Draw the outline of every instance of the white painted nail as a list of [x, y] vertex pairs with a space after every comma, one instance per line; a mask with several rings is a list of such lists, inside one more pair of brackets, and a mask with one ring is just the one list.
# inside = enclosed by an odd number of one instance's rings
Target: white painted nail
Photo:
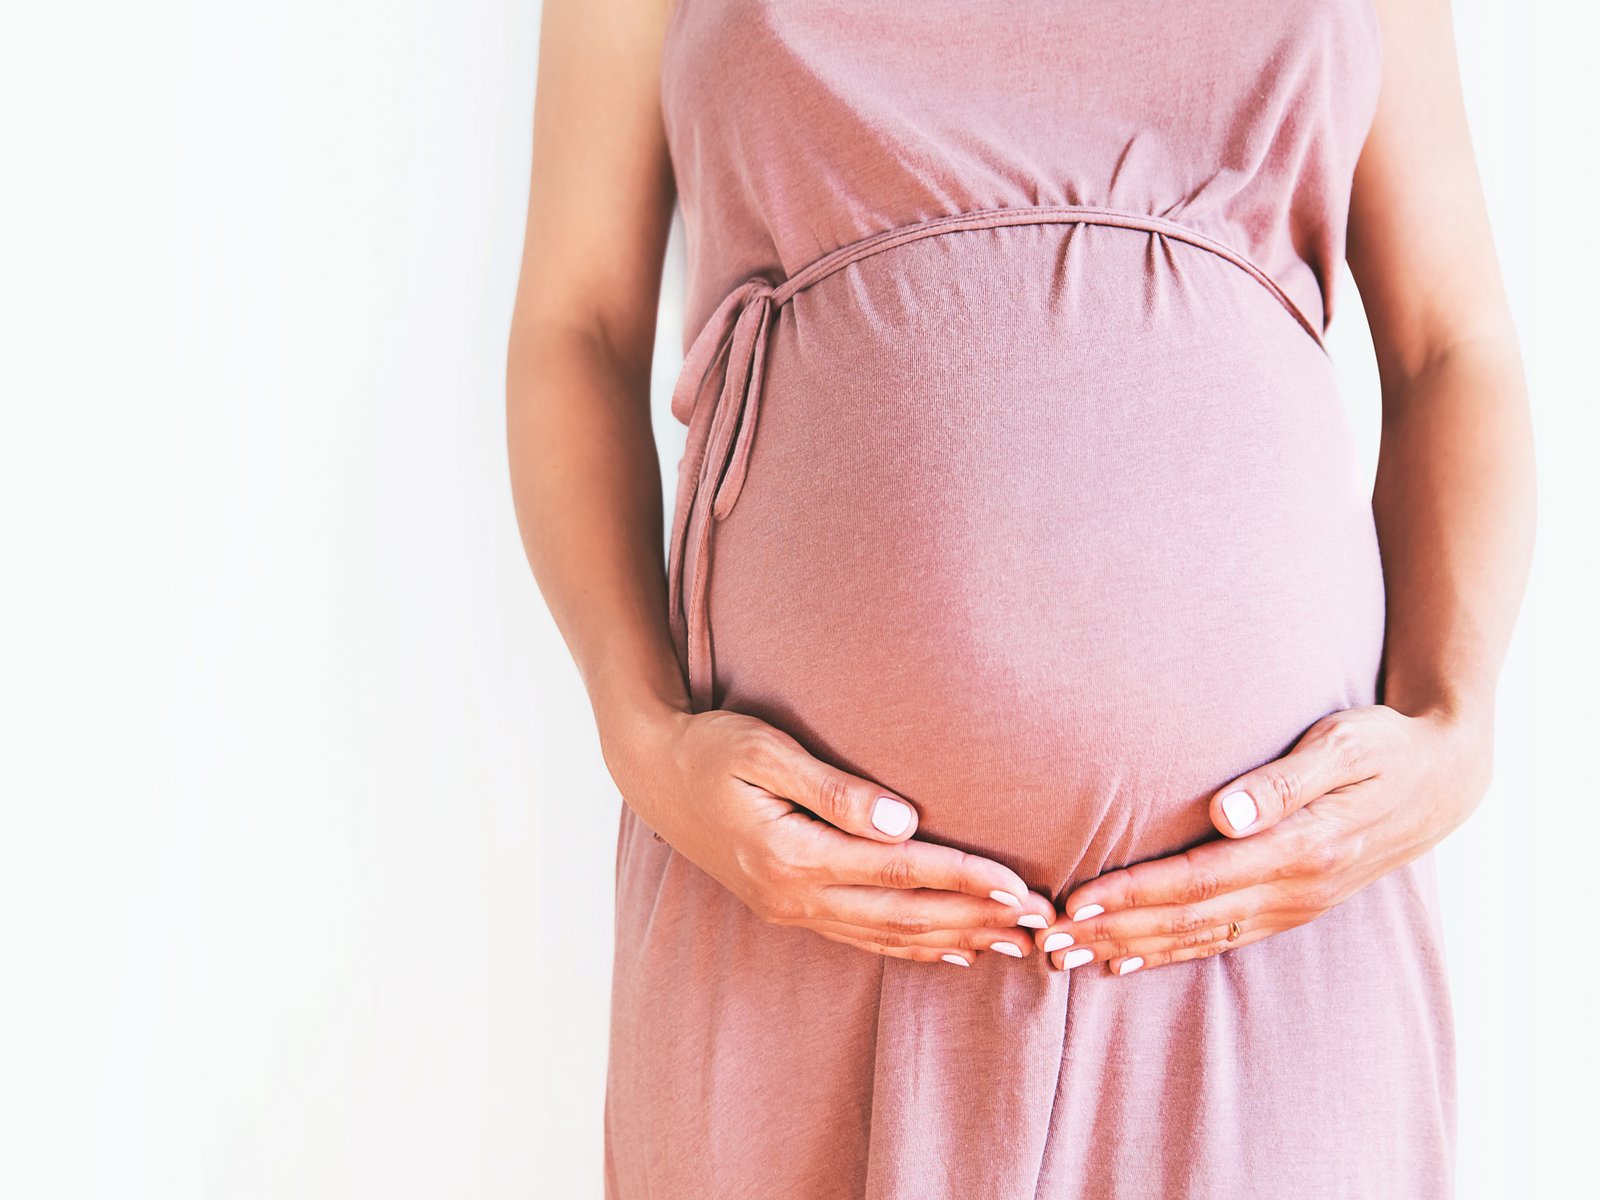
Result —
[[960, 955], [952, 953], [948, 953], [941, 956], [943, 961], [955, 965], [959, 965], [965, 967], [970, 965], [967, 959]]
[[1044, 951], [1047, 953], [1062, 949], [1073, 944], [1074, 940], [1070, 934], [1063, 932], [1056, 932], [1047, 937], [1044, 943]]
[[1012, 893], [1002, 890], [995, 890], [990, 893], [991, 898], [1002, 903], [1013, 906], [1020, 906], [1020, 902]]
[[886, 795], [877, 799], [872, 812], [872, 823], [879, 830], [891, 836], [898, 836], [908, 828], [911, 820], [911, 809], [905, 804]]
[[1048, 926], [1047, 920], [1039, 914], [1027, 913], [1017, 919], [1017, 925], [1036, 929], [1042, 929]]
[[1002, 954], [1015, 958], [1019, 958], [1023, 957], [1023, 952], [1019, 947], [1008, 941], [1001, 941], [991, 945], [991, 949]]
[[1256, 803], [1247, 791], [1238, 790], [1229, 793], [1223, 797], [1220, 803], [1225, 817], [1236, 832], [1241, 832], [1255, 822], [1259, 814]]
[[1085, 946], [1066, 953], [1063, 961], [1064, 967], [1069, 969], [1083, 964], [1093, 959], [1093, 951]]
[[1144, 960], [1139, 956], [1134, 956], [1124, 960], [1118, 967], [1118, 975], [1126, 974], [1138, 969], [1142, 965]]
[[1071, 917], [1072, 921], [1082, 921], [1101, 914], [1105, 911], [1102, 906], [1098, 904], [1091, 904], [1079, 908]]

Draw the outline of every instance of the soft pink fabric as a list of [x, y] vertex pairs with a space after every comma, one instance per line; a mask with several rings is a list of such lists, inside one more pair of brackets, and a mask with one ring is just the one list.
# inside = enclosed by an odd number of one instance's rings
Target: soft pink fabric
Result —
[[[1205, 801], [1220, 783], [1281, 753], [1318, 716], [1375, 699], [1384, 627], [1384, 591], [1370, 505], [1322, 336], [1328, 324], [1354, 165], [1376, 104], [1381, 46], [1371, 0], [927, 0], [677, 0], [663, 60], [664, 113], [689, 237], [687, 352], [672, 411], [689, 425], [670, 552], [672, 626], [698, 707], [731, 707], [779, 724], [820, 757], [891, 787], [919, 805], [922, 836], [1000, 858], [1053, 898], [1097, 874], [1213, 838]], [[984, 953], [969, 970], [873, 956], [802, 930], [768, 926], [623, 808], [618, 846], [616, 952], [606, 1119], [608, 1196], [1011, 1200], [1239, 1198], [1426, 1200], [1451, 1195], [1454, 1119], [1453, 1035], [1430, 854], [1305, 926], [1215, 957], [1122, 977]]]

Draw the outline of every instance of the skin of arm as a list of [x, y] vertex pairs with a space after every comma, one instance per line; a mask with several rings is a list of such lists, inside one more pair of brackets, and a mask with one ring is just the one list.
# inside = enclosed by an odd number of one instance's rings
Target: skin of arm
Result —
[[[1382, 385], [1383, 419], [1373, 503], [1388, 596], [1380, 704], [1331, 714], [1311, 727], [1288, 754], [1219, 788], [1210, 798], [1212, 819], [1223, 837], [1174, 856], [1108, 873], [1073, 889], [1062, 910], [1083, 919], [1059, 921], [1036, 936], [1057, 968], [1102, 960], [1117, 974], [1237, 948], [1313, 919], [1375, 879], [1422, 854], [1464, 822], [1479, 804], [1491, 777], [1495, 686], [1528, 576], [1536, 517], [1531, 423], [1518, 342], [1501, 277], [1465, 114], [1448, 0], [1377, 0], [1385, 53], [1379, 106], [1354, 176], [1347, 258], [1369, 316]], [[1244, 931], [1229, 942], [1230, 920]]]
[[802, 928], [872, 953], [965, 965], [983, 949], [1025, 958], [1034, 951], [1030, 930], [1055, 917], [1054, 907], [1005, 865], [917, 839], [915, 804], [814, 758], [792, 736], [740, 713], [694, 713], [671, 640], [663, 547], [662, 482], [650, 419], [650, 370], [664, 253], [677, 194], [660, 105], [660, 59], [668, 12], [666, 0], [548, 0], [543, 7], [528, 216], [507, 355], [507, 439], [512, 492], [525, 551], [544, 599], [579, 670], [592, 705], [605, 761], [627, 804], [666, 842], [725, 885], [765, 921]]
[[687, 711], [688, 700], [667, 632], [665, 576], [660, 547], [661, 479], [649, 410], [649, 380], [663, 253], [676, 196], [661, 128], [652, 55], [658, 53], [664, 15], [660, 4], [637, 0], [586, 5], [558, 1], [543, 6], [527, 223], [507, 355], [507, 433], [513, 495], [525, 550], [546, 604], [571, 652], [601, 723], [601, 737], [624, 736], [627, 723], [661, 711]]

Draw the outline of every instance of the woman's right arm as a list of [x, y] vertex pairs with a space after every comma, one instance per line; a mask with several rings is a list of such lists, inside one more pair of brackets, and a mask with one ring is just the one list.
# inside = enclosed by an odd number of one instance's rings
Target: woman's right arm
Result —
[[[507, 353], [507, 429], [512, 488], [522, 538], [536, 582], [579, 669], [595, 715], [604, 759], [627, 804], [678, 851], [739, 895], [758, 915], [882, 953], [927, 960], [1007, 943], [1026, 956], [1033, 944], [1016, 926], [1019, 916], [1053, 920], [1054, 909], [1006, 866], [952, 848], [914, 839], [916, 811], [900, 797], [811, 757], [794, 738], [752, 717], [727, 711], [693, 714], [667, 622], [661, 478], [650, 418], [649, 379], [662, 266], [676, 194], [659, 105], [659, 64], [668, 0], [546, 0], [543, 9], [534, 126], [533, 165], [523, 255]], [[990, 898], [996, 891], [1018, 897], [1019, 907]]]

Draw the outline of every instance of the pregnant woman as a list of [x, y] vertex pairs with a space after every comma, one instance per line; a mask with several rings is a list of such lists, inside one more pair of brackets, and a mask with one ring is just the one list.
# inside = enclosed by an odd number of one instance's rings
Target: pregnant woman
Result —
[[[1423, 1200], [1451, 1195], [1455, 1114], [1453, 1030], [1431, 849], [1472, 812], [1488, 785], [1495, 683], [1523, 585], [1532, 525], [1531, 459], [1521, 367], [1465, 125], [1447, 0], [546, 0], [535, 124], [534, 179], [509, 360], [509, 435], [517, 510], [536, 578], [581, 671], [620, 794], [605, 1190], [615, 1200], [739, 1197], [1006, 1200], [1149, 1197]], [[671, 512], [664, 512], [648, 392], [662, 259], [674, 204], [681, 202], [689, 267], [683, 364], [670, 407], [688, 429]], [[1325, 341], [1346, 257], [1369, 313], [1384, 395], [1380, 461], [1369, 495]]]

